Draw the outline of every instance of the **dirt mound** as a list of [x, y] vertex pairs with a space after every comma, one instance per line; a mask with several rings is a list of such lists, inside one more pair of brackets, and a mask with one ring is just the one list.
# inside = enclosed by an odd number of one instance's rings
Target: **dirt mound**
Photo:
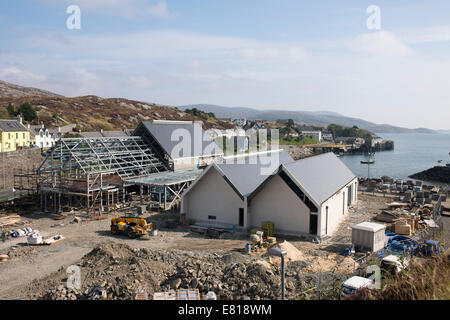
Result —
[[[147, 289], [150, 298], [157, 292], [183, 288], [197, 288], [203, 295], [210, 291], [214, 291], [220, 300], [234, 299], [278, 299], [281, 292], [281, 279], [279, 265], [270, 263], [265, 259], [251, 259], [246, 255], [237, 252], [223, 254], [190, 252], [177, 250], [143, 249], [132, 248], [123, 244], [113, 244], [109, 243], [100, 245], [84, 256], [78, 265], [81, 272], [81, 289], [68, 289], [66, 285], [69, 274], [65, 267], [43, 279], [31, 283], [29, 287], [30, 292], [28, 298], [33, 299], [70, 300], [81, 299], [88, 299], [90, 290], [95, 287], [99, 287], [104, 293], [106, 299], [132, 299], [134, 289], [136, 285], [144, 285]], [[317, 277], [313, 274], [308, 274], [307, 268], [312, 264], [308, 260], [304, 265], [302, 260], [292, 261], [286, 274], [286, 296], [291, 299], [299, 298], [299, 293], [305, 290]], [[290, 259], [299, 259], [303, 257], [303, 253], [287, 242], [280, 245], [287, 251]]]
[[281, 249], [286, 251], [286, 259], [289, 261], [302, 261], [307, 259], [304, 254], [288, 241], [284, 241], [284, 242], [278, 244], [277, 246]]
[[[298, 249], [288, 241], [281, 242], [275, 246], [286, 251], [286, 260], [288, 263], [297, 262], [296, 266], [301, 266], [302, 271], [310, 273], [327, 272], [333, 272], [346, 273], [346, 274], [354, 272], [356, 266], [353, 259], [350, 257], [344, 257], [334, 253], [322, 252], [315, 252], [315, 254], [305, 253]], [[279, 266], [281, 260], [278, 258], [271, 257], [270, 260]]]

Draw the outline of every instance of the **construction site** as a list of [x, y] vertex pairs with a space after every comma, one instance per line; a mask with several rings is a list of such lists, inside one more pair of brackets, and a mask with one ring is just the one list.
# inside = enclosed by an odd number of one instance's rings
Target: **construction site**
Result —
[[[62, 139], [48, 151], [44, 160], [35, 170], [15, 174], [15, 189], [27, 192], [27, 196], [1, 204], [0, 226], [3, 240], [0, 244], [0, 299], [46, 299], [55, 300], [122, 299], [185, 300], [214, 299], [222, 300], [239, 299], [279, 299], [285, 294], [285, 299], [339, 299], [342, 284], [351, 277], [364, 275], [367, 266], [389, 255], [398, 254], [415, 256], [424, 240], [438, 241], [441, 253], [448, 248], [448, 218], [443, 213], [450, 207], [446, 195], [440, 190], [421, 188], [385, 190], [382, 182], [379, 189], [360, 186], [355, 175], [335, 174], [335, 187], [327, 169], [315, 174], [313, 183], [320, 193], [315, 193], [308, 176], [304, 175], [302, 166], [329, 167], [333, 170], [345, 170], [331, 154], [295, 161], [280, 151], [280, 163], [268, 177], [254, 177], [261, 164], [225, 164], [219, 151], [177, 157], [172, 154], [173, 143], [167, 132], [179, 126], [195, 130], [195, 123], [160, 122], [141, 125], [134, 136], [110, 138], [74, 138]], [[266, 193], [276, 194], [277, 190], [300, 202], [296, 215], [310, 217], [304, 233], [290, 234], [283, 225], [283, 219], [289, 219], [289, 204], [280, 192], [279, 217], [254, 223], [258, 201], [271, 198]], [[367, 222], [378, 225], [383, 234], [381, 247], [354, 250], [360, 245], [353, 234], [359, 225]], [[224, 210], [214, 192], [225, 198], [236, 199], [237, 207], [233, 208], [231, 201]], [[279, 249], [283, 257], [271, 255], [271, 249]], [[190, 194], [189, 205], [182, 205], [186, 194]], [[339, 214], [339, 220], [329, 220], [329, 214]], [[416, 245], [414, 253], [410, 252], [412, 240]], [[79, 281], [72, 285], [76, 274]], [[408, 237], [400, 241], [395, 236]], [[422, 201], [426, 194], [430, 201]], [[216, 177], [213, 170], [222, 173]]]

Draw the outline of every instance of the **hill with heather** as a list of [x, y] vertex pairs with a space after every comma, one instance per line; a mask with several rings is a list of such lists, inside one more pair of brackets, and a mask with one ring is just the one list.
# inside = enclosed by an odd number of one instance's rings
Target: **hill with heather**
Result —
[[23, 87], [11, 84], [0, 82], [0, 118], [10, 118], [6, 108], [11, 104], [16, 110], [22, 103], [30, 103], [37, 113], [37, 118], [30, 124], [38, 124], [42, 123], [51, 128], [75, 123], [81, 131], [118, 130], [135, 128], [140, 122], [152, 120], [198, 120], [203, 121], [205, 130], [212, 127], [226, 129], [234, 127], [230, 121], [215, 119], [213, 115], [202, 114], [198, 116], [185, 112], [174, 107], [168, 107], [145, 102], [118, 98], [103, 98], [94, 95], [70, 98], [39, 89]]

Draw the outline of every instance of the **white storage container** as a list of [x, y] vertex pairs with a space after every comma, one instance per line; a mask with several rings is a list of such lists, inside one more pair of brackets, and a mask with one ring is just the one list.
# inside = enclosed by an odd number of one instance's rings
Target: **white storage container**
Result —
[[384, 248], [385, 244], [385, 232], [386, 226], [381, 224], [369, 222], [363, 222], [352, 227], [352, 243], [354, 246], [356, 251], [366, 251], [375, 252], [380, 250]]

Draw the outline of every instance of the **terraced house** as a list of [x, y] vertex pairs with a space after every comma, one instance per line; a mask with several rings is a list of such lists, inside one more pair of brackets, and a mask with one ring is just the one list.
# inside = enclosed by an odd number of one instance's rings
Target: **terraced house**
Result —
[[13, 120], [0, 120], [0, 124], [1, 152], [6, 152], [15, 151], [19, 148], [24, 147], [30, 147], [30, 133], [26, 127], [22, 123], [21, 117]]

